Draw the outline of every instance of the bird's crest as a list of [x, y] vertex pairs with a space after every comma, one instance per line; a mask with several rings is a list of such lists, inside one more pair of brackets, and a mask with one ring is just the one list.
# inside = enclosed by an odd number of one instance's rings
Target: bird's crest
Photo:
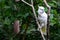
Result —
[[38, 5], [39, 10], [40, 9], [43, 9], [44, 11], [44, 7], [42, 6], [40, 6]]

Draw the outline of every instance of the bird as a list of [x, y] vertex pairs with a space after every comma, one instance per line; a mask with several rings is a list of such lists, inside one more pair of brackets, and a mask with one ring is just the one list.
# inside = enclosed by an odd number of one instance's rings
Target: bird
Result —
[[46, 33], [47, 29], [47, 13], [43, 10], [46, 9], [42, 6], [38, 6], [38, 12], [37, 10], [38, 14], [38, 18], [37, 16], [40, 26], [39, 28], [38, 26], [38, 31], [40, 31], [40, 27], [41, 28], [43, 35], [47, 35], [47, 31]]

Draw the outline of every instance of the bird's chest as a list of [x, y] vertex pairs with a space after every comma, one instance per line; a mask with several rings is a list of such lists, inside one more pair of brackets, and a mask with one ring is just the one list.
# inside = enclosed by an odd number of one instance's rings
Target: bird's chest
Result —
[[46, 18], [43, 14], [42, 16], [38, 16], [39, 21], [41, 22], [45, 22], [46, 20]]

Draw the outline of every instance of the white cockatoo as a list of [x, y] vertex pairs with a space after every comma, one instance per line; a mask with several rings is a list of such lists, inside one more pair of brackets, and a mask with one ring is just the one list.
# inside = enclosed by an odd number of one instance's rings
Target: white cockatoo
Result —
[[38, 20], [40, 24], [40, 26], [42, 27], [38, 27], [38, 32], [40, 28], [41, 28], [43, 34], [46, 35], [47, 35], [46, 31], [47, 27], [47, 15], [44, 10], [44, 7], [42, 6], [38, 6]]

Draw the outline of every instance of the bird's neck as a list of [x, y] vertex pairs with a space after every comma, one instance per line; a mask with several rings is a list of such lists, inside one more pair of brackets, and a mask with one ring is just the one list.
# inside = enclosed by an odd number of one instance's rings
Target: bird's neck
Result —
[[45, 12], [41, 13], [39, 13], [39, 16], [41, 16], [45, 14]]
[[40, 12], [40, 15], [44, 14], [46, 12]]

